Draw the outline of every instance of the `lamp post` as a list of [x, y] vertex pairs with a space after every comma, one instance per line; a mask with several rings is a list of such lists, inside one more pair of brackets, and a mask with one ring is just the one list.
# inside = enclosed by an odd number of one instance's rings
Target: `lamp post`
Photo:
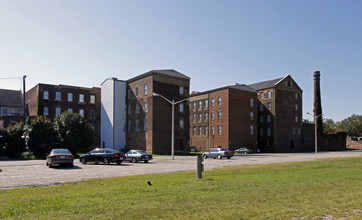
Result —
[[318, 142], [317, 137], [317, 118], [323, 115], [324, 114], [317, 115], [319, 116], [315, 116], [315, 114], [312, 114], [308, 112], [306, 113], [310, 115], [314, 118], [315, 130], [315, 154], [317, 154], [317, 148], [318, 144], [317, 140]]
[[184, 99], [176, 102], [173, 100], [171, 101], [166, 98], [163, 96], [157, 93], [153, 92], [153, 96], [158, 96], [162, 98], [168, 102], [172, 105], [172, 126], [171, 143], [171, 159], [174, 160], [174, 106], [177, 104], [187, 100], [191, 100], [190, 98]]

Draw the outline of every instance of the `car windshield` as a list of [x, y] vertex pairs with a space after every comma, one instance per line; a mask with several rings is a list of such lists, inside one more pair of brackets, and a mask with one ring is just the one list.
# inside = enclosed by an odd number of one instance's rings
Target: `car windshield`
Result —
[[65, 149], [53, 149], [52, 152], [52, 154], [71, 154], [69, 150]]

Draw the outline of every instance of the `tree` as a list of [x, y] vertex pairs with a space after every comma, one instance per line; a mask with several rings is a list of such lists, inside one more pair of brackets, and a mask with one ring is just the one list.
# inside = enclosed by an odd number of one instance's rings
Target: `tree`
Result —
[[6, 155], [12, 158], [19, 158], [24, 149], [24, 141], [26, 141], [22, 138], [23, 134], [23, 122], [19, 122], [14, 125], [11, 125], [7, 127], [6, 131], [7, 135], [3, 138], [5, 139], [4, 150]]
[[54, 127], [56, 132], [57, 132], [60, 143], [70, 150], [74, 154], [81, 150], [85, 150], [89, 148], [93, 142], [93, 137], [94, 133], [93, 128], [82, 116], [76, 113], [65, 112], [56, 118]]
[[313, 122], [307, 119], [303, 119], [302, 123], [305, 124], [315, 124]]
[[353, 114], [353, 115], [337, 123], [337, 128], [338, 130], [342, 130], [347, 132], [348, 136], [354, 137], [358, 137], [362, 136], [362, 115]]
[[331, 119], [323, 119], [323, 133], [328, 133], [326, 134], [336, 132], [337, 126], [337, 124]]
[[56, 138], [57, 136], [52, 123], [51, 120], [44, 116], [36, 116], [36, 117], [32, 119], [28, 117], [26, 123], [24, 127], [24, 135], [26, 139], [27, 144], [34, 155], [39, 156], [43, 156], [48, 152], [50, 152], [52, 145], [56, 142]]

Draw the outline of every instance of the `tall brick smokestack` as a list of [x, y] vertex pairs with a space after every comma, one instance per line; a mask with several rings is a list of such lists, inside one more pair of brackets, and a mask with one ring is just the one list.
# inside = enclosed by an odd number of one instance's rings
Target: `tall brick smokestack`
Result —
[[314, 123], [317, 123], [317, 132], [319, 133], [323, 133], [323, 127], [322, 120], [323, 122], [322, 115], [321, 97], [320, 86], [320, 71], [315, 71], [313, 75], [314, 77], [314, 110], [313, 110], [315, 118], [316, 117], [318, 117]]

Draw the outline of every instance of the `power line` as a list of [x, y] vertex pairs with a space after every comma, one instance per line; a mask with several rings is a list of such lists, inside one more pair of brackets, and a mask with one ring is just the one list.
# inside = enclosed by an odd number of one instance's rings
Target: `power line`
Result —
[[4, 80], [17, 79], [21, 80], [23, 78], [21, 77], [12, 77], [8, 78], [0, 78], [0, 80]]

